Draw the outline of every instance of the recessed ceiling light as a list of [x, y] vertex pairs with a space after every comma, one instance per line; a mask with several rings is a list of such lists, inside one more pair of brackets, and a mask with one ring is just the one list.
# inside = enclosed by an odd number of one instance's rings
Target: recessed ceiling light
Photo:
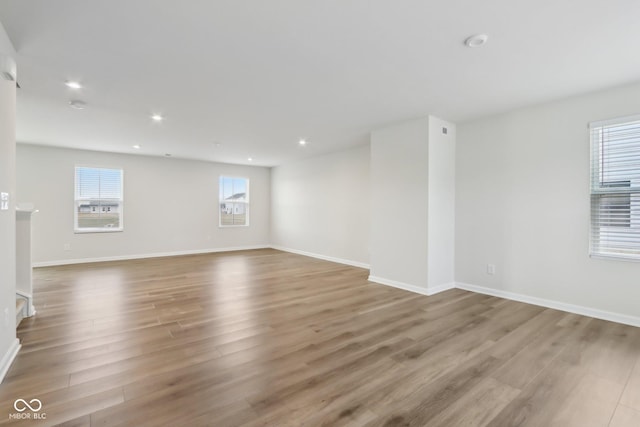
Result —
[[250, 162], [253, 161], [253, 160], [250, 156], [247, 160]]
[[158, 122], [163, 120], [165, 118], [161, 115], [157, 114], [153, 114], [151, 117], [153, 121], [158, 121]]
[[78, 100], [71, 100], [73, 101], [69, 101], [69, 103], [70, 107], [76, 109], [81, 110], [86, 108], [86, 103], [82, 101]]
[[140, 149], [141, 147], [142, 146], [135, 144], [137, 145], [133, 145], [133, 148], [136, 149]]
[[78, 82], [74, 81], [68, 81], [64, 83], [66, 86], [72, 89], [82, 89], [82, 85]]
[[472, 48], [479, 47], [483, 45], [487, 42], [488, 38], [489, 37], [485, 34], [477, 34], [479, 35], [474, 35], [467, 38], [464, 43], [468, 47]]
[[300, 140], [299, 141], [299, 145], [304, 146], [307, 144], [306, 140], [302, 139]]

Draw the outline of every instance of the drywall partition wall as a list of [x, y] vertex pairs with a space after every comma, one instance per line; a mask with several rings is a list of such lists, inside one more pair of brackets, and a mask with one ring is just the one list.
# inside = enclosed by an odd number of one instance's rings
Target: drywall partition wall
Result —
[[271, 175], [272, 195], [271, 212], [271, 239], [273, 247], [363, 267], [368, 267], [369, 223], [369, 145], [348, 150], [306, 159], [298, 162], [273, 168]]
[[[581, 307], [594, 315], [640, 325], [640, 263], [588, 258], [589, 212], [589, 142], [587, 126], [590, 121], [640, 114], [640, 83], [524, 109], [458, 126], [456, 177], [456, 238], [455, 277], [462, 287], [555, 306], [573, 311]], [[495, 275], [487, 275], [487, 264], [495, 264]]]
[[372, 132], [371, 137], [371, 207], [370, 280], [426, 294], [436, 293], [454, 287], [453, 264], [455, 169], [455, 126], [443, 120], [431, 116], [405, 122]]
[[455, 125], [431, 116], [409, 121], [371, 132], [371, 207], [370, 280], [426, 294], [432, 294], [453, 287], [453, 261], [455, 168]]
[[428, 143], [429, 117], [406, 122], [371, 132], [371, 199], [370, 280], [425, 292], [428, 285], [428, 272], [427, 268], [428, 252]]
[[[16, 254], [15, 225], [16, 212], [15, 207], [15, 123], [16, 101], [16, 82], [4, 78], [5, 67], [0, 72], [0, 311], [0, 380], [1, 382], [19, 348], [19, 344], [16, 337], [15, 310]], [[0, 50], [0, 64], [8, 65], [12, 62], [9, 56], [5, 55]], [[0, 36], [4, 31], [0, 26]]]
[[[241, 166], [207, 162], [135, 155], [118, 154], [18, 144], [17, 153], [17, 189], [20, 202], [32, 202], [40, 212], [33, 217], [33, 254], [36, 265], [51, 263], [66, 263], [90, 260], [117, 259], [168, 254], [177, 254], [269, 246], [269, 231], [270, 169], [261, 167]], [[124, 232], [74, 234], [74, 169], [75, 165], [116, 168], [124, 169]], [[250, 227], [218, 227], [218, 179], [220, 175], [247, 177], [250, 181]]]
[[432, 289], [448, 289], [454, 285], [454, 245], [455, 223], [455, 162], [456, 140], [456, 125], [430, 115], [429, 124], [428, 186], [428, 287]]

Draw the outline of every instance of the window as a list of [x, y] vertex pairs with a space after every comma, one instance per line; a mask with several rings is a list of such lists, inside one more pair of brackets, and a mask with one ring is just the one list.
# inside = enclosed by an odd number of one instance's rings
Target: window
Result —
[[640, 260], [640, 116], [590, 123], [591, 143], [591, 220], [590, 255]]
[[75, 167], [75, 232], [106, 232], [123, 230], [123, 173], [122, 169], [112, 169], [85, 167]]
[[221, 176], [219, 182], [219, 197], [220, 209], [219, 226], [249, 226], [249, 179], [245, 178], [226, 177]]

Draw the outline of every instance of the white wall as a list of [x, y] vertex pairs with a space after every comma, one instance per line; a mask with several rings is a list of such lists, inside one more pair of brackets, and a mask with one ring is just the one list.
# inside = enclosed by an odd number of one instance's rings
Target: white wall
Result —
[[[269, 245], [270, 170], [265, 168], [146, 156], [117, 154], [17, 144], [17, 186], [18, 202], [32, 202], [40, 212], [33, 215], [33, 252], [35, 264], [68, 262], [75, 260], [129, 257], [262, 246]], [[124, 231], [109, 233], [73, 233], [74, 189], [74, 169], [76, 165], [118, 168], [124, 169]], [[250, 178], [250, 227], [218, 228], [218, 179], [220, 175], [242, 176]], [[70, 250], [64, 250], [64, 244], [70, 244]]]
[[370, 270], [371, 280], [407, 287], [413, 286], [426, 289], [428, 284], [428, 270], [427, 266], [428, 250], [428, 138], [429, 118], [425, 117], [371, 132], [371, 231]]
[[[640, 317], [640, 263], [593, 259], [588, 254], [589, 210], [589, 143], [587, 125], [591, 121], [640, 113], [640, 83], [516, 111], [458, 126], [456, 177], [456, 242], [455, 273], [457, 281], [494, 290], [631, 316]], [[487, 263], [496, 264], [496, 274], [492, 276], [486, 273]]]
[[[0, 211], [0, 372], [0, 381], [2, 380], [18, 348], [18, 343], [16, 337], [15, 312], [16, 249], [15, 230], [15, 130], [16, 95], [16, 82], [6, 80], [0, 75], [0, 192], [9, 193], [9, 200], [8, 209]], [[11, 62], [8, 56], [3, 56], [3, 50], [0, 50], [0, 64], [4, 64], [3, 67]], [[0, 36], [5, 32], [0, 25]], [[0, 67], [0, 72], [6, 70]]]
[[[455, 164], [456, 142], [456, 128], [454, 124], [429, 115], [428, 193], [428, 284], [429, 288], [450, 287], [454, 282], [454, 246], [455, 224]], [[443, 134], [443, 128], [447, 128], [447, 133]]]
[[271, 176], [272, 188], [271, 241], [274, 246], [335, 259], [357, 265], [367, 266], [369, 259], [368, 253], [369, 237], [369, 145], [353, 149], [311, 158], [290, 164], [273, 168]]

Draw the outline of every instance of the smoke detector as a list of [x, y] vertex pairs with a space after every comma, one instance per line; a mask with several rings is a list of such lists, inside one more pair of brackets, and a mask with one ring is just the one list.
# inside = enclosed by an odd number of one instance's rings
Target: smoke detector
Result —
[[71, 100], [73, 101], [69, 101], [69, 106], [72, 108], [76, 109], [81, 110], [85, 109], [87, 104], [85, 102], [78, 100]]
[[487, 43], [488, 37], [486, 34], [476, 34], [478, 35], [473, 35], [467, 38], [464, 42], [464, 43], [467, 47], [474, 48], [482, 46], [483, 45]]

